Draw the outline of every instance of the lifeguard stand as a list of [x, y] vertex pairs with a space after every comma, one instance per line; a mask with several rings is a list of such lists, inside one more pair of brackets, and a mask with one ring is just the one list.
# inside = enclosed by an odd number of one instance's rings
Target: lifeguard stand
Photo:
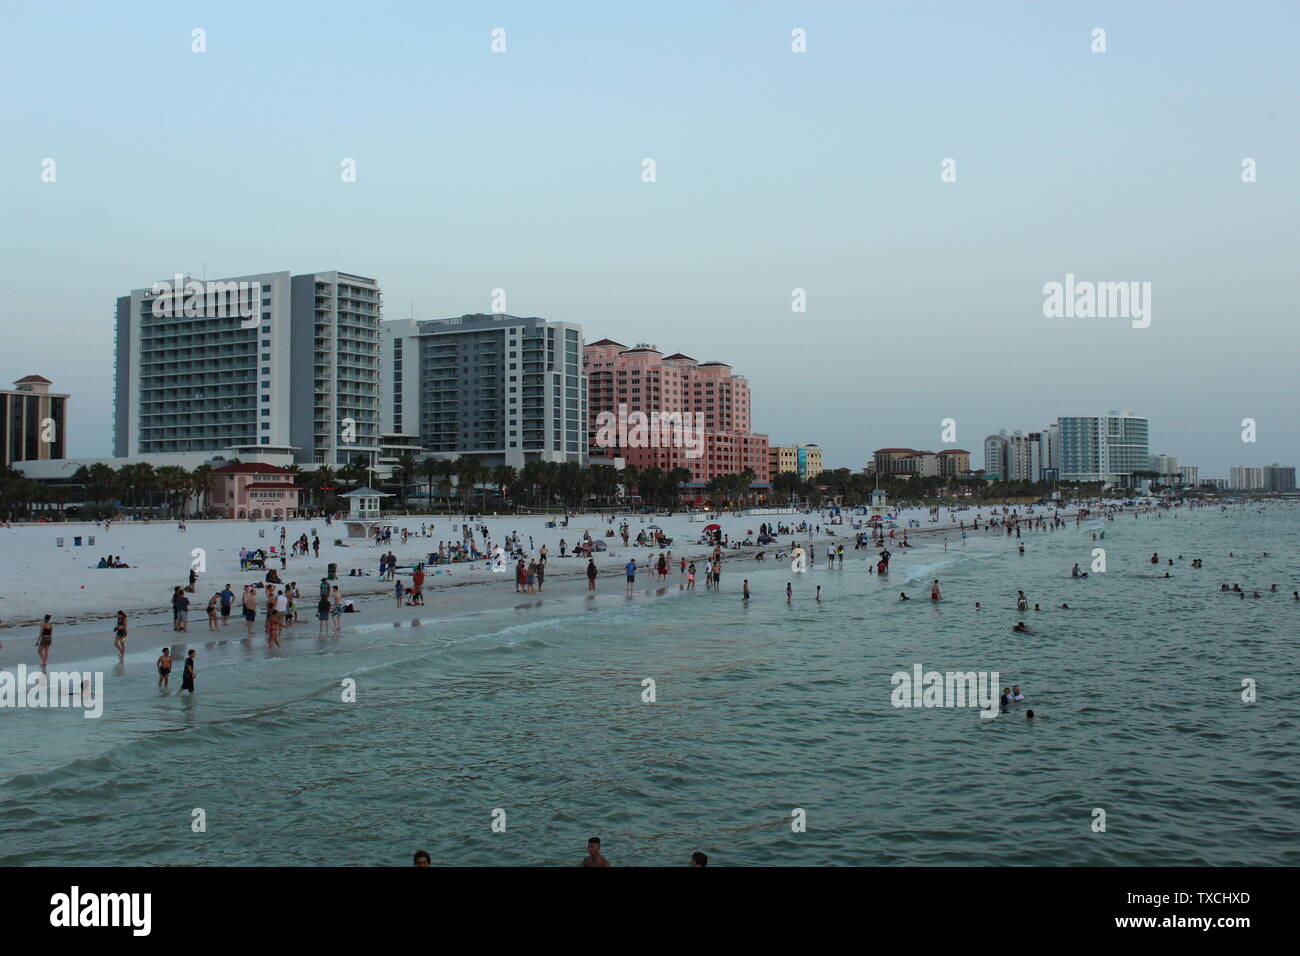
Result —
[[393, 496], [365, 486], [342, 495], [349, 503], [349, 514], [345, 521], [349, 538], [357, 538], [368, 539], [372, 537], [374, 529], [382, 524], [381, 517], [381, 499]]

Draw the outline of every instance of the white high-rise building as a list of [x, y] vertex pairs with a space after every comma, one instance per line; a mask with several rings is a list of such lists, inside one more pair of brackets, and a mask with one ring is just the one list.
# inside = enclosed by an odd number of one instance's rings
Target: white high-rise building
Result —
[[1264, 471], [1262, 467], [1242, 466], [1232, 466], [1229, 470], [1228, 482], [1230, 490], [1254, 491], [1264, 489]]
[[378, 451], [381, 293], [375, 280], [336, 271], [294, 275], [286, 271], [200, 282], [183, 275], [117, 299], [115, 355], [114, 452], [119, 457], [172, 453], [223, 452], [250, 454], [290, 454], [300, 463], [344, 464], [359, 456], [371, 462]]
[[1130, 411], [1112, 411], [1105, 416], [1062, 416], [1058, 418], [1061, 438], [1061, 479], [1068, 481], [1093, 482], [1127, 482], [1135, 472], [1150, 470], [1149, 437], [1149, 420]]

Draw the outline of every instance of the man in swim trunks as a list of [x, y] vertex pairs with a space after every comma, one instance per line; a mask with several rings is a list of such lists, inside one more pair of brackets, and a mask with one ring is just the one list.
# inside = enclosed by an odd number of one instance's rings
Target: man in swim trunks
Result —
[[168, 685], [169, 676], [172, 668], [172, 661], [169, 648], [164, 647], [161, 654], [156, 663], [157, 668], [159, 675], [158, 685], [166, 690]]

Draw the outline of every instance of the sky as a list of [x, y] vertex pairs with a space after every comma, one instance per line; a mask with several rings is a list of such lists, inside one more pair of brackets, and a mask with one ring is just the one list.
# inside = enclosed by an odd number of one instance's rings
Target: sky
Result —
[[[113, 318], [116, 297], [182, 271], [212, 278], [276, 271], [344, 270], [380, 281], [386, 318], [437, 318], [491, 310], [493, 289], [505, 289], [508, 313], [581, 323], [588, 341], [607, 338], [729, 363], [751, 382], [754, 428], [778, 444], [819, 443], [828, 467], [862, 468], [875, 447], [967, 448], [980, 465], [984, 436], [1001, 428], [1036, 430], [1063, 416], [1130, 409], [1151, 419], [1151, 449], [1224, 478], [1230, 465], [1300, 464], [1296, 266], [1300, 244], [1300, 4], [1292, 2], [614, 3], [18, 3], [0, 0], [0, 280], [5, 288], [0, 383], [37, 372], [68, 393], [70, 455], [110, 455]], [[1044, 285], [1070, 275], [1095, 282], [1150, 282], [1150, 319], [1044, 316]], [[943, 419], [956, 420], [956, 446], [941, 443]], [[1255, 419], [1255, 442], [1242, 442], [1244, 418]], [[356, 161], [355, 183], [342, 181], [345, 159]], [[804, 289], [807, 311], [793, 311], [794, 289]], [[1243, 160], [1254, 160], [1254, 182], [1243, 182]]]

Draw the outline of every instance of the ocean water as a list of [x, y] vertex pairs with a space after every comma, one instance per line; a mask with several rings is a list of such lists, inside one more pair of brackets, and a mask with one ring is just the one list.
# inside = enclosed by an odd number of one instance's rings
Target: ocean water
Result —
[[[311, 621], [272, 658], [258, 642], [200, 648], [199, 696], [192, 700], [155, 694], [151, 647], [107, 675], [108, 706], [97, 721], [71, 711], [0, 710], [0, 865], [404, 865], [422, 847], [441, 865], [572, 865], [582, 860], [587, 836], [599, 834], [614, 865], [684, 865], [698, 848], [716, 865], [1295, 865], [1300, 863], [1300, 789], [1298, 669], [1300, 511], [1284, 504], [1120, 518], [1024, 535], [1025, 556], [1004, 536], [975, 535], [896, 554], [890, 577], [868, 576], [863, 552], [849, 552], [843, 568], [792, 575], [786, 567], [731, 561], [720, 592], [643, 584], [627, 599], [621, 578], [605, 577], [597, 593], [529, 598], [501, 589], [501, 608], [449, 618], [435, 611], [415, 621], [410, 610], [349, 616], [344, 639], [318, 641]], [[998, 671], [1001, 685], [1020, 684], [1039, 718], [1027, 721], [1022, 706], [989, 720], [972, 708], [895, 708], [890, 675], [917, 664], [928, 669]], [[1089, 566], [1093, 547], [1106, 548], [1107, 572], [1074, 581], [1070, 565]], [[1219, 593], [1224, 582], [1265, 593], [1258, 600]], [[1016, 612], [1017, 588], [1045, 610]], [[944, 601], [925, 600], [934, 577], [941, 579]], [[1241, 701], [1246, 679], [1256, 681], [1258, 702]], [[356, 680], [356, 702], [342, 701], [346, 677]], [[1093, 832], [1094, 809], [1105, 810], [1106, 832]], [[205, 833], [190, 827], [196, 808], [206, 816]], [[806, 831], [791, 829], [795, 808], [804, 811]], [[643, 701], [645, 678], [654, 680], [655, 702]], [[746, 575], [754, 593], [746, 606], [739, 596]], [[1010, 631], [1023, 618], [1034, 633]]]

